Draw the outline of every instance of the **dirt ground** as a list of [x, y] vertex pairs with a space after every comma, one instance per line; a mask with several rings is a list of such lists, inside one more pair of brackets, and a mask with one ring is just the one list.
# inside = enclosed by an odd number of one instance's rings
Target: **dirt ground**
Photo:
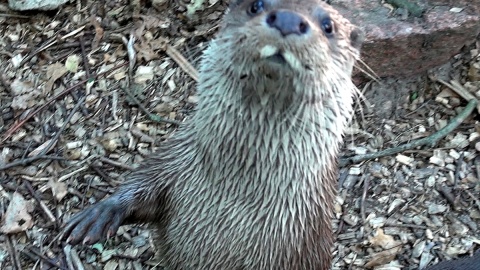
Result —
[[[196, 67], [202, 51], [214, 34], [226, 5], [225, 1], [209, 0], [194, 16], [188, 17], [191, 7], [181, 1], [153, 5], [139, 1], [97, 1], [85, 0], [64, 6], [57, 12], [5, 14], [0, 10], [0, 212], [2, 218], [0, 238], [0, 269], [157, 269], [150, 229], [141, 225], [124, 225], [113, 239], [90, 246], [71, 247], [57, 239], [62, 225], [76, 212], [112, 193], [128, 173], [156, 148], [192, 111], [197, 101], [195, 89]], [[337, 241], [334, 253], [334, 269], [415, 269], [444, 260], [471, 254], [480, 247], [480, 160], [477, 153], [480, 148], [479, 112], [475, 109], [436, 145], [427, 145], [369, 160], [343, 164], [340, 169], [335, 226]], [[362, 83], [359, 87], [365, 97], [357, 100], [357, 114], [347, 134], [341, 160], [396, 147], [433, 134], [449, 124], [456, 116], [464, 114], [469, 98], [458, 94], [452, 88], [462, 88], [474, 98], [480, 98], [480, 46], [478, 41], [442, 67], [416, 78], [383, 80]]]

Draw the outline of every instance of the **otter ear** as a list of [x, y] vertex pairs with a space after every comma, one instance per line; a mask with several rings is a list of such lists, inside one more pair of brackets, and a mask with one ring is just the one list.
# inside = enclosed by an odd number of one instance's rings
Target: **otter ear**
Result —
[[365, 34], [364, 33], [360, 28], [356, 27], [354, 27], [351, 32], [350, 35], [350, 41], [352, 46], [359, 50], [365, 38]]

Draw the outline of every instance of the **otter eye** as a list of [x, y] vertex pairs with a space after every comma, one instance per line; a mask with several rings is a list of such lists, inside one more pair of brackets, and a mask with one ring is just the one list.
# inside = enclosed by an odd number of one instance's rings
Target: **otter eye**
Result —
[[334, 34], [333, 33], [334, 29], [333, 28], [333, 23], [331, 19], [329, 18], [324, 18], [321, 22], [321, 26], [323, 31], [328, 35]]
[[251, 5], [249, 8], [248, 12], [250, 15], [254, 15], [259, 13], [263, 11], [264, 9], [264, 4], [263, 0], [255, 0]]

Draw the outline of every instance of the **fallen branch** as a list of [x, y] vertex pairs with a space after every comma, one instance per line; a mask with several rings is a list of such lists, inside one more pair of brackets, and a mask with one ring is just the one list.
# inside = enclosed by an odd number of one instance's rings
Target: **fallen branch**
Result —
[[427, 145], [431, 147], [435, 146], [439, 141], [459, 126], [473, 111], [476, 107], [479, 102], [475, 99], [471, 99], [465, 108], [462, 112], [452, 119], [452, 121], [443, 128], [431, 135], [427, 137], [410, 142], [399, 146], [374, 153], [367, 154], [363, 155], [359, 155], [347, 158], [340, 158], [339, 163], [340, 167], [350, 164], [358, 163], [362, 161], [378, 158], [395, 154], [399, 153], [416, 148], [417, 147]]

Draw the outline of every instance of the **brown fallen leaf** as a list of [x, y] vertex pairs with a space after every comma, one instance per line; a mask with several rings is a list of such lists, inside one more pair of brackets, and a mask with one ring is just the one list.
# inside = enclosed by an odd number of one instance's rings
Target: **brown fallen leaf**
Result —
[[370, 243], [374, 246], [378, 246], [384, 249], [388, 249], [398, 246], [402, 243], [398, 241], [395, 241], [393, 237], [390, 235], [386, 235], [382, 229], [378, 229], [374, 237], [370, 239]]
[[376, 232], [374, 238], [373, 236], [370, 240], [371, 245], [385, 249], [386, 250], [373, 254], [365, 265], [365, 267], [370, 268], [389, 263], [395, 260], [396, 256], [401, 249], [401, 242], [397, 241], [390, 235], [386, 235], [383, 230], [379, 228]]
[[364, 266], [366, 268], [371, 268], [382, 265], [390, 263], [393, 261], [401, 250], [400, 246], [391, 249], [376, 253], [372, 255], [368, 261]]
[[66, 67], [62, 64], [57, 62], [47, 67], [47, 76], [49, 79], [46, 83], [44, 88], [45, 92], [50, 92], [52, 89], [55, 81], [64, 75], [68, 71]]
[[27, 230], [33, 226], [32, 216], [28, 213], [33, 211], [33, 206], [31, 202], [24, 199], [22, 195], [16, 192], [12, 195], [12, 198], [5, 214], [4, 223], [0, 230], [2, 233], [9, 234], [21, 232]]

